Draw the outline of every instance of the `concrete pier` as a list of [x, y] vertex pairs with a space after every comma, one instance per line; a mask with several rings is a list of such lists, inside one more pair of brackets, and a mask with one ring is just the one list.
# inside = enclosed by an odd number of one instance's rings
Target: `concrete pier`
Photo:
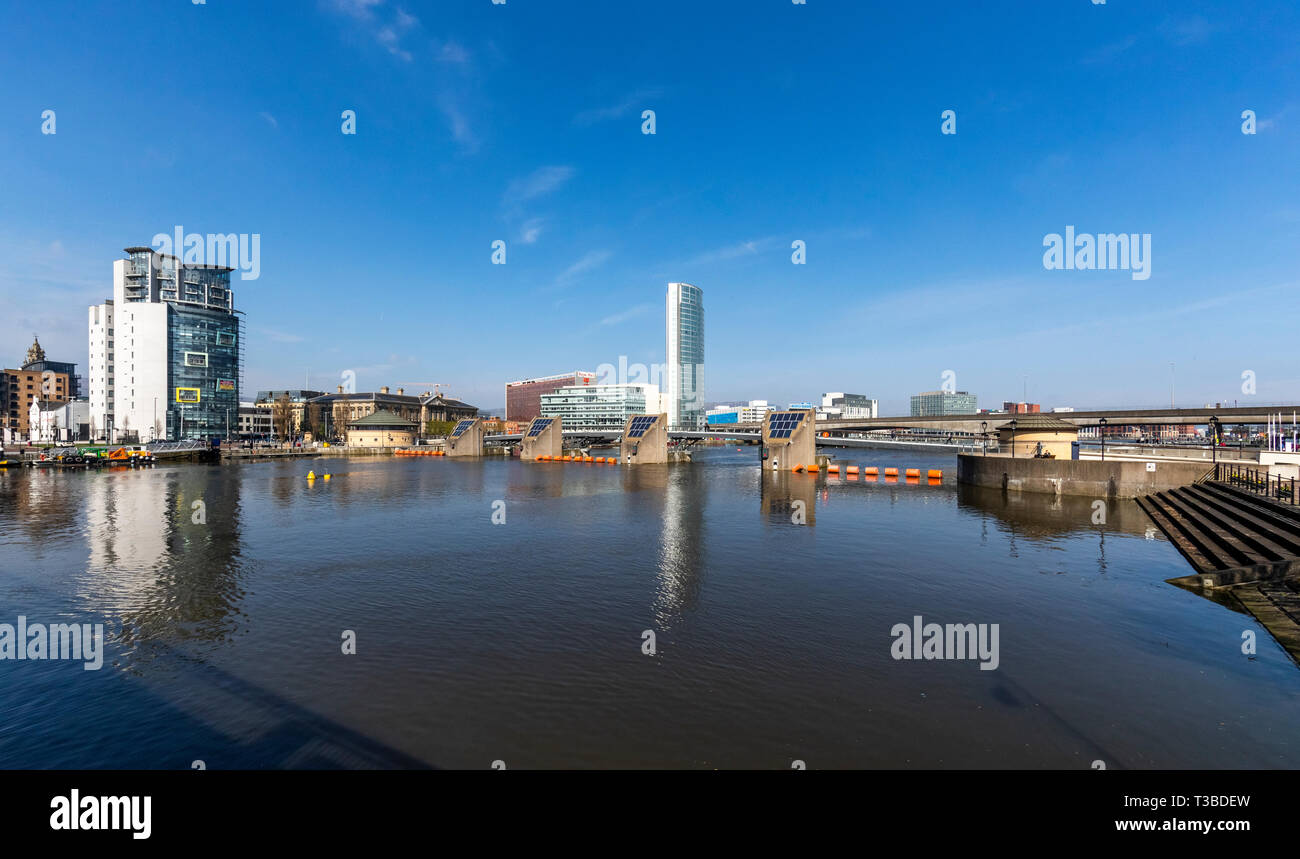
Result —
[[957, 483], [1015, 491], [1038, 492], [1059, 495], [1079, 495], [1097, 498], [1134, 498], [1191, 484], [1204, 477], [1212, 469], [1205, 464], [1163, 460], [1131, 461], [1014, 458], [1006, 455], [958, 454]]

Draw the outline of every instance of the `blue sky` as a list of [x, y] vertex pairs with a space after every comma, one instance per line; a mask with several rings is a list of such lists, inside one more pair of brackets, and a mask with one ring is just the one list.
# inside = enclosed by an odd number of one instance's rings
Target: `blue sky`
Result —
[[[628, 362], [663, 362], [665, 283], [685, 279], [705, 290], [708, 400], [805, 400], [834, 389], [877, 396], [885, 413], [905, 411], [910, 393], [938, 388], [946, 369], [986, 407], [1022, 395], [1051, 407], [1168, 403], [1172, 362], [1178, 404], [1243, 399], [1241, 373], [1254, 371], [1260, 401], [1300, 401], [1296, 351], [1300, 199], [1300, 8], [1293, 2], [1000, 2], [886, 3], [776, 0], [600, 3], [557, 0], [378, 0], [83, 2], [5, 3], [6, 49], [0, 56], [0, 361], [14, 366], [37, 331], [51, 359], [86, 362], [86, 306], [110, 296], [112, 259], [182, 224], [187, 232], [261, 234], [261, 278], [234, 283], [248, 329], [245, 389], [310, 386], [330, 390], [350, 368], [362, 389], [433, 382], [482, 407], [500, 407], [504, 380]], [[1081, 233], [1151, 233], [1151, 278], [1138, 282], [1125, 271], [1046, 271], [1043, 238], [1070, 225]], [[956, 110], [957, 134], [941, 135], [941, 112]], [[506, 241], [507, 265], [491, 265], [492, 241]], [[656, 135], [641, 134], [643, 109], [656, 111]], [[806, 242], [807, 264], [791, 264], [792, 241]], [[1240, 133], [1245, 109], [1256, 111], [1258, 133]], [[357, 111], [357, 134], [340, 133], [346, 109]], [[42, 111], [56, 111], [56, 134], [41, 134]]]

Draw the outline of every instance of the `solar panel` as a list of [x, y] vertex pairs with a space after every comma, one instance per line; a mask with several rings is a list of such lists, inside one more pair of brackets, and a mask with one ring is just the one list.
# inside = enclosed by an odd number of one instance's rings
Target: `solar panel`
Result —
[[655, 422], [659, 418], [656, 416], [639, 416], [633, 418], [628, 433], [628, 438], [638, 438], [643, 436]]
[[454, 438], [458, 437], [470, 428], [474, 422], [473, 420], [461, 420], [454, 429], [452, 436]]
[[773, 413], [769, 420], [769, 438], [775, 439], [780, 438], [789, 438], [794, 430], [802, 421], [807, 412], [800, 411], [798, 412], [781, 412]]
[[534, 420], [532, 425], [528, 433], [528, 437], [536, 437], [548, 427], [552, 424], [553, 419], [547, 418], [540, 418]]

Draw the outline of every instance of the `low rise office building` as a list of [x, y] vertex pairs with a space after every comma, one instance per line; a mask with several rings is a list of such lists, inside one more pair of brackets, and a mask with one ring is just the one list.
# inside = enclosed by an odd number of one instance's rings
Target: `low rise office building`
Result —
[[662, 408], [658, 385], [637, 383], [601, 385], [595, 384], [563, 387], [552, 393], [541, 396], [541, 417], [561, 417], [565, 430], [621, 431], [628, 418], [633, 415], [658, 414]]
[[938, 390], [925, 392], [910, 397], [910, 416], [915, 417], [966, 414], [975, 414], [978, 409], [976, 395], [967, 392]]

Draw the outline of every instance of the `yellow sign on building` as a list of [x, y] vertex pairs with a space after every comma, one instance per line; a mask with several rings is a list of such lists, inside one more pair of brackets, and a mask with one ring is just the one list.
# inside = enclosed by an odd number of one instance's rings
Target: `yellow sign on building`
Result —
[[200, 389], [192, 387], [177, 387], [175, 390], [175, 400], [177, 403], [196, 404], [200, 402]]

